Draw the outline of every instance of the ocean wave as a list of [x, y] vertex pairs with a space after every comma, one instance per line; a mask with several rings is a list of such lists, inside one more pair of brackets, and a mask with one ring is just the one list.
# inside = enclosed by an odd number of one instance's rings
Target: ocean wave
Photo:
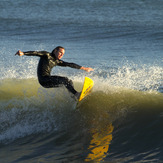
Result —
[[[64, 125], [66, 120], [71, 116], [75, 119], [72, 114], [79, 111], [82, 116], [80, 118], [82, 122], [84, 118], [84, 121], [89, 123], [90, 119], [97, 120], [100, 124], [103, 120], [102, 119], [107, 115], [105, 121], [112, 123], [119, 119], [126, 116], [130, 112], [153, 112], [151, 113], [159, 112], [161, 117], [161, 111], [163, 107], [163, 95], [160, 93], [155, 91], [153, 92], [145, 92], [123, 88], [117, 87], [110, 87], [102, 91], [101, 88], [98, 91], [96, 85], [92, 93], [85, 99], [80, 103], [78, 104], [76, 109], [74, 110], [75, 104], [76, 106], [76, 101], [73, 99], [65, 88], [45, 89], [39, 86], [37, 80], [33, 79], [20, 80], [16, 79], [17, 80], [5, 80], [4, 84], [1, 84], [0, 113], [0, 117], [2, 117], [0, 120], [0, 129], [1, 133], [0, 138], [1, 142], [8, 140], [13, 140], [22, 137], [43, 132], [49, 132], [54, 131]], [[83, 83], [76, 83], [76, 87], [81, 87]]]

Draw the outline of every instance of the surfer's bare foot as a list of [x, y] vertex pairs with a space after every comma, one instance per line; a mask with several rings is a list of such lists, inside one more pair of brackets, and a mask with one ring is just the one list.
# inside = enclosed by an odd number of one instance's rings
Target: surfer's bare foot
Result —
[[75, 96], [77, 99], [78, 100], [80, 98], [81, 92], [77, 92], [75, 95]]

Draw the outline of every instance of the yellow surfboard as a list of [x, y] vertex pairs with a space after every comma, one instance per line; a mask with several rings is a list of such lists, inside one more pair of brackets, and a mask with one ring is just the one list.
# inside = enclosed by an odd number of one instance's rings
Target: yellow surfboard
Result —
[[85, 77], [84, 83], [81, 94], [79, 98], [79, 102], [87, 96], [90, 92], [94, 84], [93, 80], [87, 77]]

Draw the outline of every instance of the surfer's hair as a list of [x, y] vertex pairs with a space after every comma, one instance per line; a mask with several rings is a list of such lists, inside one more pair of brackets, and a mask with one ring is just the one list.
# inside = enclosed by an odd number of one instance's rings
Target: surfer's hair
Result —
[[64, 49], [65, 51], [65, 48], [61, 46], [57, 46], [52, 52], [53, 55], [55, 52], [56, 49], [58, 51], [60, 49]]

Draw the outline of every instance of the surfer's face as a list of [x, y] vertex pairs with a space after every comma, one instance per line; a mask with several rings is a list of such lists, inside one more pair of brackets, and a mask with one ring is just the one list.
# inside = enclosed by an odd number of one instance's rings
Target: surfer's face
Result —
[[57, 51], [56, 49], [55, 56], [57, 59], [61, 59], [63, 56], [65, 52], [65, 50], [61, 48]]

